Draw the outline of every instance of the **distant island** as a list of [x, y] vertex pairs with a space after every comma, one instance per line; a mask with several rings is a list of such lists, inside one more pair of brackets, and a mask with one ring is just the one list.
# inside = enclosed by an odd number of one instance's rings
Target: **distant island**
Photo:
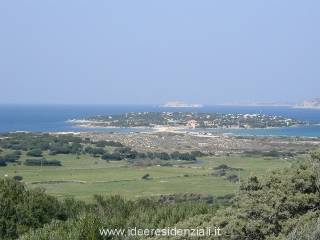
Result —
[[306, 100], [300, 103], [288, 102], [290, 101], [284, 102], [279, 101], [269, 102], [232, 102], [221, 104], [218, 105], [227, 106], [239, 106], [258, 107], [285, 107], [296, 108], [315, 109], [320, 109], [320, 98], [313, 98], [315, 99], [307, 100]]
[[200, 128], [260, 128], [283, 127], [288, 127], [298, 125], [307, 124], [304, 122], [289, 118], [278, 116], [273, 116], [261, 114], [233, 114], [211, 113], [180, 112], [179, 112], [132, 112], [124, 114], [103, 116], [95, 116], [83, 119], [76, 119], [68, 121], [79, 127], [125, 127], [129, 128], [138, 127], [149, 127], [153, 128], [162, 127], [171, 127], [191, 129]]
[[[278, 101], [272, 102], [232, 102], [220, 104], [216, 104], [218, 105], [225, 106], [245, 106], [260, 107], [258, 106], [265, 107], [280, 107], [301, 108], [320, 109], [320, 98], [315, 98], [310, 100], [306, 100], [300, 103], [288, 102], [282, 102]], [[160, 106], [160, 107], [169, 108], [200, 108], [204, 106], [202, 104], [192, 103], [188, 103], [180, 101], [171, 101], [161, 105]]]
[[276, 102], [232, 102], [220, 104], [217, 105], [228, 106], [240, 106], [257, 107], [291, 107], [295, 104], [294, 103], [286, 102], [274, 101]]
[[297, 108], [307, 108], [316, 109], [320, 109], [320, 98], [315, 98], [313, 99], [304, 101], [303, 103], [295, 105], [294, 107]]
[[173, 108], [200, 108], [204, 106], [201, 104], [189, 104], [184, 102], [178, 101], [170, 101], [160, 107]]

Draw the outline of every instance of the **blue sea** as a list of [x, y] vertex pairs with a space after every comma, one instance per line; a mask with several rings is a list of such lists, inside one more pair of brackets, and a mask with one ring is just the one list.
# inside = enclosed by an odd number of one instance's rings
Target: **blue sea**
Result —
[[0, 132], [26, 131], [41, 132], [95, 131], [114, 132], [129, 132], [144, 131], [145, 129], [116, 128], [100, 129], [93, 129], [77, 128], [66, 122], [66, 120], [83, 118], [91, 116], [100, 115], [118, 114], [127, 112], [168, 111], [190, 111], [209, 112], [232, 113], [259, 113], [271, 115], [275, 115], [297, 119], [310, 122], [310, 126], [304, 126], [284, 128], [262, 129], [237, 129], [209, 130], [215, 132], [244, 136], [293, 136], [320, 137], [320, 110], [316, 109], [297, 109], [286, 107], [261, 107], [221, 106], [206, 106], [202, 108], [191, 109], [185, 108], [163, 108], [158, 106], [146, 105], [0, 105]]

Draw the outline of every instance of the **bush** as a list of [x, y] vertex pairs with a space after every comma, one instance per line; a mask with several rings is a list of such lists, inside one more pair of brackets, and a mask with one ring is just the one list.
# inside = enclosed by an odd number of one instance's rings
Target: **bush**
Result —
[[26, 159], [24, 163], [27, 166], [62, 166], [61, 162], [58, 160], [54, 160], [38, 159]]
[[[314, 239], [295, 235], [293, 231], [296, 226], [299, 219], [311, 213], [320, 216], [320, 202], [317, 176], [319, 171], [316, 158], [311, 161], [304, 161], [294, 164], [292, 167], [271, 172], [267, 176], [259, 178], [255, 176], [251, 176], [248, 180], [241, 185], [240, 190], [233, 202], [232, 208], [220, 211], [212, 218], [208, 224], [213, 223], [223, 228], [222, 231], [226, 234], [230, 235], [232, 239], [255, 239], [259, 240], [268, 239], [285, 239], [290, 234], [298, 238], [288, 238], [291, 239]], [[310, 220], [308, 226], [314, 221]]]
[[123, 159], [123, 157], [119, 154], [121, 153], [115, 152], [113, 153], [106, 153], [101, 156], [101, 159], [106, 160], [115, 161], [119, 161]]
[[222, 164], [214, 168], [216, 170], [228, 170], [232, 169], [232, 168], [225, 164]]
[[171, 159], [180, 160], [190, 161], [194, 161], [196, 160], [196, 156], [194, 154], [188, 153], [181, 153], [177, 151], [174, 152], [170, 154], [171, 158]]
[[96, 148], [88, 146], [88, 147], [85, 148], [85, 152], [88, 154], [90, 154], [94, 156], [104, 155], [106, 152], [107, 151], [103, 148]]
[[43, 190], [37, 189], [31, 190], [27, 190], [24, 184], [21, 183], [12, 179], [0, 179], [0, 231], [0, 239], [17, 239], [21, 235], [25, 233], [30, 229], [35, 229], [43, 226], [43, 225], [52, 221], [52, 219], [57, 219], [61, 220], [63, 215], [66, 216], [61, 205], [56, 198], [46, 195]]
[[233, 175], [228, 176], [226, 179], [229, 181], [234, 183], [239, 182], [239, 177], [238, 176], [233, 174]]
[[6, 154], [6, 155], [2, 157], [2, 160], [6, 162], [16, 162], [18, 159], [19, 161], [20, 155], [16, 154], [16, 152], [14, 152], [12, 153]]
[[103, 140], [99, 141], [92, 143], [95, 144], [97, 148], [98, 147], [104, 147], [108, 146], [115, 147], [124, 147], [124, 145], [119, 142], [111, 141], [106, 141]]
[[23, 179], [23, 177], [18, 175], [17, 175], [12, 178], [17, 181], [22, 181]]
[[207, 155], [205, 154], [200, 151], [192, 151], [191, 154], [195, 157], [202, 157]]
[[182, 160], [191, 161], [195, 161], [196, 159], [197, 158], [189, 153], [181, 153], [180, 156], [180, 158], [178, 159]]
[[42, 155], [42, 150], [40, 149], [33, 149], [29, 151], [28, 150], [27, 155], [30, 156], [37, 157], [41, 157]]
[[55, 144], [50, 147], [49, 155], [50, 153], [50, 155], [63, 154], [67, 154], [71, 153], [71, 146], [70, 148], [69, 144]]
[[107, 146], [107, 142], [105, 141], [100, 141], [93, 143], [97, 146], [95, 147], [100, 147], [105, 148], [103, 147]]
[[17, 150], [12, 153], [12, 154], [17, 156], [21, 156], [21, 154], [22, 154], [20, 150]]
[[124, 147], [116, 149], [114, 153], [119, 153], [122, 159], [125, 158], [134, 159], [138, 156], [138, 152], [135, 151], [128, 147]]
[[282, 153], [276, 150], [274, 150], [267, 152], [263, 152], [263, 154], [262, 155], [266, 157], [279, 157], [283, 154]]
[[150, 174], [146, 174], [141, 178], [144, 180], [149, 180], [150, 178]]
[[162, 160], [170, 160], [170, 158], [169, 154], [165, 152], [161, 152], [159, 155], [159, 158]]
[[4, 167], [8, 165], [7, 164], [4, 160], [0, 158], [0, 167]]

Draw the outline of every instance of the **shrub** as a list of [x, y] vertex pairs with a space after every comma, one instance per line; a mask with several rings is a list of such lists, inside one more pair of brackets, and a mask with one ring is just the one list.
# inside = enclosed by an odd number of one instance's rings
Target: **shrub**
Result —
[[26, 159], [24, 164], [27, 166], [62, 166], [61, 162], [58, 160], [54, 160], [38, 159]]
[[239, 181], [239, 177], [238, 176], [233, 174], [234, 175], [230, 175], [227, 177], [225, 178], [229, 181], [235, 183]]
[[94, 156], [102, 155], [106, 153], [106, 150], [103, 148], [102, 148], [86, 147], [85, 150], [85, 152]]
[[23, 177], [18, 175], [17, 175], [12, 178], [17, 181], [22, 181], [23, 179]]
[[150, 178], [150, 174], [146, 174], [141, 178], [144, 180], [149, 180]]
[[0, 158], [0, 167], [4, 167], [8, 165], [7, 164], [4, 160]]
[[107, 146], [107, 142], [105, 141], [100, 141], [93, 143], [97, 146], [95, 147], [102, 147], [102, 148], [106, 146]]
[[202, 157], [207, 155], [200, 151], [192, 151], [191, 154], [195, 157]]
[[7, 154], [2, 157], [3, 161], [8, 162], [16, 162], [20, 157], [20, 155], [18, 155], [14, 152], [12, 153]]
[[101, 156], [101, 159], [106, 160], [115, 161], [119, 161], [123, 159], [123, 157], [119, 154], [121, 153], [115, 152], [113, 153], [106, 153]]
[[69, 144], [65, 144], [57, 143], [59, 144], [55, 144], [50, 147], [50, 151], [49, 153], [50, 155], [63, 154], [67, 154], [71, 153], [71, 146], [70, 148]]
[[27, 155], [30, 156], [37, 157], [41, 157], [42, 155], [42, 150], [40, 149], [33, 149], [29, 151], [28, 150]]
[[56, 198], [46, 195], [43, 190], [37, 189], [31, 190], [27, 190], [24, 184], [21, 183], [12, 179], [0, 179], [0, 231], [0, 239], [17, 239], [21, 235], [25, 233], [30, 229], [35, 229], [43, 226], [43, 225], [52, 221], [52, 219], [57, 219], [61, 220], [61, 217], [66, 215], [61, 205]]
[[225, 164], [222, 164], [214, 168], [216, 170], [228, 170], [232, 169], [232, 168]]
[[159, 155], [159, 158], [162, 160], [170, 160], [170, 158], [169, 154], [165, 152], [161, 152]]
[[119, 142], [111, 141], [106, 141], [102, 140], [100, 141], [95, 142], [93, 143], [97, 146], [95, 147], [103, 147], [107, 146], [116, 147], [124, 147], [124, 145]]

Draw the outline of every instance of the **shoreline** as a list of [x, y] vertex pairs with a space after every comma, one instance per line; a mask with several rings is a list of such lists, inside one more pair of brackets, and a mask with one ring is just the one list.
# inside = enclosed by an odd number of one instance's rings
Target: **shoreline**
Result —
[[[97, 126], [87, 125], [81, 124], [83, 125], [76, 125], [76, 127], [87, 129], [92, 129], [92, 131], [99, 132], [100, 128], [102, 133], [104, 129], [115, 129], [114, 133], [124, 134], [135, 133], [148, 134], [167, 133], [184, 134], [201, 137], [217, 137], [221, 136], [244, 137], [256, 137], [285, 138], [320, 138], [320, 136], [299, 135], [273, 134], [272, 133], [268, 134], [255, 133], [254, 131], [269, 131], [267, 130], [285, 129], [306, 128], [314, 126], [319, 127], [320, 124], [304, 125], [295, 125], [287, 127], [277, 127], [255, 128], [200, 128], [191, 129], [183, 126], [179, 127], [165, 126], [143, 127], [129, 127], [107, 126], [102, 127]], [[116, 131], [121, 129], [129, 130], [128, 132]], [[248, 133], [240, 133], [244, 131]], [[232, 131], [234, 132], [228, 132], [228, 130]]]
[[[148, 129], [156, 131], [154, 132], [161, 131], [178, 131], [180, 130], [193, 131], [224, 130], [258, 130], [279, 129], [285, 129], [301, 127], [316, 126], [320, 126], [320, 123], [316, 124], [298, 124], [290, 126], [284, 127], [275, 127], [255, 128], [248, 128], [230, 127], [208, 128], [189, 128], [185, 126], [177, 126], [161, 125], [151, 126], [153, 127], [147, 126], [133, 126], [129, 127], [121, 126], [98, 126], [91, 124], [96, 122], [87, 121], [88, 124], [79, 124], [75, 123], [78, 121], [72, 121], [68, 120], [67, 123], [71, 123], [74, 127], [84, 128], [95, 129]], [[83, 122], [82, 120], [79, 121]]]

